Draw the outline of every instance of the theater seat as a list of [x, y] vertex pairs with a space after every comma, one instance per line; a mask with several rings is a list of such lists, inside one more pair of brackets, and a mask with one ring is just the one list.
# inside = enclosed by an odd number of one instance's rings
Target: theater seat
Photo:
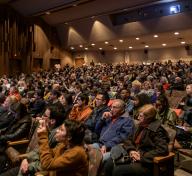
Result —
[[154, 163], [154, 167], [153, 176], [174, 176], [174, 158], [175, 154], [172, 152], [174, 148], [174, 144], [176, 135], [176, 131], [175, 130], [170, 128], [166, 126], [163, 126], [168, 133], [170, 141], [169, 144], [169, 155], [165, 156], [163, 156], [155, 157], [153, 161]]

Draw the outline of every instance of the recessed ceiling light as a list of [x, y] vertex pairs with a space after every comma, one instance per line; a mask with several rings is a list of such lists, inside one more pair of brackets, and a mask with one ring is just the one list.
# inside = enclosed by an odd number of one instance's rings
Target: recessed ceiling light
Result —
[[117, 50], [117, 47], [112, 48], [115, 50]]
[[49, 12], [45, 12], [46, 15], [50, 15], [52, 13], [48, 11]]
[[102, 48], [99, 48], [99, 50], [102, 50]]
[[162, 46], [166, 46], [168, 44], [163, 43]]
[[134, 47], [130, 46], [129, 45], [129, 49], [132, 49]]
[[107, 41], [105, 41], [105, 44], [109, 44], [109, 42]]
[[158, 35], [155, 35], [152, 37], [157, 38], [158, 38]]
[[186, 42], [185, 41], [181, 41], [181, 44], [185, 44]]
[[179, 32], [175, 32], [174, 35], [179, 35]]
[[72, 50], [76, 49], [74, 47], [70, 47], [71, 51]]
[[145, 48], [148, 48], [150, 46], [146, 45], [145, 44]]
[[86, 48], [83, 49], [88, 50], [87, 46]]
[[140, 40], [139, 36], [138, 38], [137, 36], [136, 40]]
[[95, 46], [95, 44], [93, 43], [90, 45]]
[[80, 48], [84, 47], [82, 46], [84, 45], [79, 45]]
[[123, 43], [123, 40], [121, 39], [118, 41], [121, 43]]

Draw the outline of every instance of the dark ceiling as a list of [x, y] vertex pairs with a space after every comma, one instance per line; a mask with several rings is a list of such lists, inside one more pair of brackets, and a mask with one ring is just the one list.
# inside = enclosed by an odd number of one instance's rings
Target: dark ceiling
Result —
[[39, 16], [49, 24], [54, 26], [67, 22], [75, 21], [81, 19], [87, 18], [93, 16], [99, 16], [112, 13], [121, 11], [126, 9], [127, 10], [141, 7], [154, 3], [170, 2], [170, 0], [163, 0], [159, 1], [151, 0], [53, 0], [17, 0], [1, 0], [0, 3], [4, 3], [9, 5], [15, 9], [15, 10], [21, 14], [26, 17], [30, 17]]

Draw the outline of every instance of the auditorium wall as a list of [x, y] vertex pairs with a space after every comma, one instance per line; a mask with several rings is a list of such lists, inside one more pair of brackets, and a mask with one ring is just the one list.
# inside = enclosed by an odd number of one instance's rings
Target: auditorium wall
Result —
[[74, 58], [84, 58], [86, 64], [88, 64], [93, 61], [96, 63], [115, 63], [113, 64], [121, 63], [125, 62], [131, 64], [137, 63], [141, 63], [146, 62], [144, 63], [158, 62], [162, 62], [166, 61], [171, 60], [174, 62], [178, 61], [180, 59], [184, 60], [188, 63], [192, 59], [192, 55], [189, 55], [188, 51], [183, 46], [181, 47], [168, 48], [154, 49], [148, 49], [147, 53], [143, 51], [145, 50], [139, 50], [119, 51], [92, 51], [78, 52], [73, 55]]
[[[60, 63], [62, 67], [64, 65], [66, 64], [73, 65], [73, 61], [71, 55], [66, 51], [61, 48], [57, 45], [55, 45], [52, 43], [50, 41], [48, 37], [41, 27], [37, 25], [35, 25], [34, 30], [34, 38], [35, 48], [33, 52], [33, 61], [35, 57], [36, 58], [40, 58], [44, 60], [43, 61], [42, 69], [49, 69], [50, 67], [50, 60], [53, 59], [57, 60], [60, 59]], [[32, 66], [33, 70], [34, 71], [38, 71], [36, 67]]]

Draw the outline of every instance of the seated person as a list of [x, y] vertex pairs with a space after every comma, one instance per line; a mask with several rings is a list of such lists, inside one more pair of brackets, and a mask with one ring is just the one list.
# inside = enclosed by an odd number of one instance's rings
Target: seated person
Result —
[[[41, 168], [39, 155], [38, 140], [36, 129], [35, 130], [33, 136], [31, 139], [31, 140], [27, 149], [26, 157], [21, 163], [21, 165], [22, 166], [13, 168], [2, 174], [0, 174], [0, 176], [14, 176], [18, 174], [18, 176], [22, 176], [26, 174], [30, 174], [31, 175], [35, 174], [35, 172], [43, 170]], [[45, 120], [48, 131], [49, 144], [50, 148], [52, 148], [56, 146], [57, 142], [54, 136], [58, 127], [62, 124], [60, 118], [61, 120], [62, 113], [58, 111], [58, 109], [54, 106], [48, 106], [45, 111], [42, 117], [37, 117], [36, 120], [36, 127], [39, 122], [38, 121], [42, 119]], [[20, 169], [20, 173], [19, 171]]]
[[134, 105], [132, 113], [131, 111], [130, 114], [134, 119], [137, 119], [139, 113], [139, 109], [144, 105], [146, 104], [150, 104], [151, 103], [151, 99], [150, 98], [147, 94], [143, 93], [139, 94], [138, 94], [133, 97], [133, 103]]
[[31, 102], [30, 112], [33, 116], [37, 116], [37, 115], [42, 113], [44, 111], [45, 107], [45, 100], [43, 98], [44, 95], [42, 90], [39, 89], [34, 95], [34, 98], [31, 99], [35, 101]]
[[104, 161], [108, 158], [110, 154], [109, 152], [112, 147], [120, 143], [126, 139], [133, 134], [134, 130], [134, 123], [133, 119], [129, 116], [128, 112], [125, 112], [125, 104], [122, 100], [118, 99], [115, 99], [111, 107], [111, 111], [110, 112], [106, 112], [104, 113], [102, 118], [100, 119], [96, 125], [96, 132], [99, 137], [100, 135], [98, 142], [93, 144], [93, 147], [97, 148], [101, 148], [100, 149], [104, 157], [103, 159]]
[[0, 131], [8, 126], [11, 121], [12, 121], [13, 117], [13, 112], [12, 112], [10, 107], [14, 104], [17, 103], [17, 98], [16, 100], [15, 96], [8, 96], [4, 101], [1, 108], [0, 119]]
[[[108, 92], [98, 92], [95, 99], [95, 107], [93, 111], [89, 117], [85, 122], [85, 124], [88, 130], [86, 130], [86, 134], [85, 139], [86, 137], [86, 143], [91, 143], [95, 142], [98, 138], [97, 133], [96, 135], [95, 128], [97, 123], [102, 117], [104, 112], [109, 112], [110, 110], [108, 106], [107, 105], [109, 101], [109, 97], [107, 93]], [[86, 135], [89, 134], [89, 136]]]
[[46, 127], [45, 122], [43, 119], [41, 122], [40, 120], [40, 125], [37, 131], [38, 132], [40, 151], [40, 155], [41, 165], [43, 169], [49, 171], [49, 175], [52, 174], [59, 176], [65, 175], [66, 176], [74, 175], [83, 176], [87, 176], [88, 174], [88, 157], [85, 149], [83, 146], [83, 140], [85, 132], [85, 128], [84, 125], [76, 121], [72, 120], [66, 120], [62, 126], [57, 130], [55, 137], [57, 141], [59, 143], [54, 149], [50, 149], [48, 142], [47, 130]]
[[179, 108], [180, 108], [185, 111], [189, 111], [187, 110], [192, 109], [192, 84], [190, 84], [186, 86], [186, 94], [188, 94], [184, 97], [182, 99], [178, 107]]
[[75, 104], [74, 104], [72, 109], [69, 115], [69, 119], [71, 119], [82, 122], [86, 121], [92, 112], [92, 109], [88, 106], [89, 98], [86, 94], [79, 94], [77, 98]]
[[126, 88], [124, 88], [120, 90], [119, 98], [123, 100], [125, 102], [126, 106], [126, 110], [127, 112], [131, 112], [133, 109], [134, 103], [133, 105], [131, 94], [130, 89]]
[[158, 112], [156, 116], [156, 118], [160, 120], [162, 123], [163, 124], [168, 126], [172, 128], [175, 128], [175, 126], [177, 122], [177, 116], [175, 112], [176, 111], [174, 111], [169, 107], [169, 103], [167, 97], [164, 95], [160, 95], [157, 99], [156, 103], [155, 104], [156, 108]]
[[2, 130], [0, 136], [0, 173], [1, 173], [5, 166], [4, 165], [6, 162], [6, 156], [5, 152], [7, 145], [7, 141], [11, 141], [21, 139], [27, 137], [28, 135], [32, 120], [30, 116], [28, 114], [27, 116], [27, 111], [25, 106], [19, 102], [17, 103], [12, 105], [11, 108], [15, 115], [13, 117], [12, 115], [12, 120], [7, 127]]
[[168, 144], [169, 140], [168, 135], [165, 129], [161, 126], [161, 122], [155, 118], [157, 113], [156, 110], [153, 105], [149, 104], [147, 104], [142, 107], [139, 111], [139, 117], [138, 115], [139, 125], [137, 131], [136, 131], [133, 139], [131, 140], [128, 139], [123, 145], [130, 157], [130, 163], [126, 164], [118, 165], [114, 166], [113, 160], [110, 158], [107, 162], [105, 166], [105, 176], [123, 176], [128, 175], [132, 176], [134, 175], [141, 176], [145, 176], [152, 175], [153, 167], [153, 158], [157, 156], [167, 155], [168, 153]]

